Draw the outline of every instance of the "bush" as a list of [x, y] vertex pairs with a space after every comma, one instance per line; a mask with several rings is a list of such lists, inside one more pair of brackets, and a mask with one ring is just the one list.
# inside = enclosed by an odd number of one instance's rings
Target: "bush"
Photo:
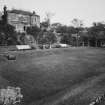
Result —
[[39, 44], [38, 47], [39, 49], [43, 49], [43, 45], [41, 44]]
[[49, 43], [48, 45], [47, 43], [45, 46], [46, 49], [49, 49], [50, 47]]

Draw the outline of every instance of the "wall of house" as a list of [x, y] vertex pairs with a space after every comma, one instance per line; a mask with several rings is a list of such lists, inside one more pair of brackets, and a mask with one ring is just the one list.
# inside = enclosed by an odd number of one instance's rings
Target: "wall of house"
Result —
[[33, 16], [28, 15], [18, 14], [9, 12], [8, 15], [8, 23], [14, 26], [17, 32], [24, 32], [24, 30], [25, 32], [24, 27], [32, 26], [36, 26], [40, 27], [40, 17], [36, 15], [31, 15]]

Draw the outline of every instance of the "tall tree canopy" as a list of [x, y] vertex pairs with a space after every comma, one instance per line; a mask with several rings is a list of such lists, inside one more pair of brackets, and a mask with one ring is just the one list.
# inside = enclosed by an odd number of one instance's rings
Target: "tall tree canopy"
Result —
[[15, 29], [12, 25], [8, 24], [4, 24], [1, 20], [0, 25], [0, 44], [6, 45], [10, 45], [18, 43], [17, 42], [17, 32], [16, 34]]
[[38, 36], [40, 31], [41, 31], [39, 27], [35, 26], [31, 26], [33, 27], [27, 27], [26, 31], [28, 35], [29, 34], [32, 35], [35, 39], [37, 43]]
[[91, 38], [92, 45], [98, 47], [96, 46], [101, 46], [102, 43], [100, 42], [105, 42], [105, 24], [98, 22], [100, 23], [93, 23], [93, 26], [89, 28], [88, 32], [89, 34], [90, 40]]

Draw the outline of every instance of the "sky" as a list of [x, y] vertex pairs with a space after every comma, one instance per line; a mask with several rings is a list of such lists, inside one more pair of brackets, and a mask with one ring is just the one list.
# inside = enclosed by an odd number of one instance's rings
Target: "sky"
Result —
[[105, 0], [0, 0], [0, 9], [2, 9], [3, 5], [6, 5], [8, 9], [12, 9], [12, 8], [25, 10], [30, 11], [35, 11], [39, 16], [40, 14], [41, 21], [43, 21], [45, 17], [46, 12], [47, 13], [51, 13], [52, 15], [51, 19], [51, 23], [59, 22], [65, 25], [71, 25], [71, 21], [75, 18], [77, 18], [83, 21], [85, 27], [86, 26], [91, 26], [93, 22], [100, 22], [105, 21]]

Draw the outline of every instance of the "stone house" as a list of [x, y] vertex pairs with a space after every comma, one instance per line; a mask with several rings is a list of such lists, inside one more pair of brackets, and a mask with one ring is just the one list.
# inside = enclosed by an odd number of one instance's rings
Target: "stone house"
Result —
[[8, 24], [10, 24], [15, 27], [16, 31], [21, 33], [26, 31], [26, 28], [30, 26], [35, 26], [40, 27], [40, 16], [38, 15], [34, 12], [32, 13], [28, 11], [18, 10], [14, 9], [12, 10], [8, 10], [7, 13], [7, 20]]

